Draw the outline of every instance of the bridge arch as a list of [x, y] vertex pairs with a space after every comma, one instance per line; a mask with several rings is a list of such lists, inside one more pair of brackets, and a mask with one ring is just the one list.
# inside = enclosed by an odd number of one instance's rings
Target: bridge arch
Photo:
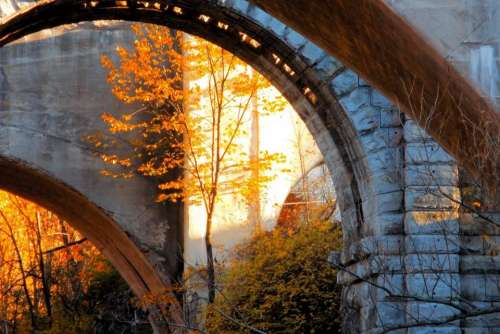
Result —
[[158, 293], [164, 290], [165, 282], [137, 246], [114, 220], [106, 212], [75, 189], [47, 173], [34, 169], [21, 161], [0, 157], [0, 169], [3, 175], [0, 179], [0, 188], [14, 194], [22, 197], [44, 207], [68, 222], [92, 242], [115, 267], [126, 281], [135, 294], [142, 296], [148, 293]]

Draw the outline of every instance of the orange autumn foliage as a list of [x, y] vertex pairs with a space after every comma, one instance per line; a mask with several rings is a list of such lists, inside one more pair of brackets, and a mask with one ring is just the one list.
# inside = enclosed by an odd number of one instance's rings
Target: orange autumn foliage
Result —
[[[125, 329], [131, 326], [140, 326], [132, 321], [141, 321], [141, 328], [150, 327], [145, 318], [145, 314], [133, 306], [131, 301], [132, 293], [126, 283], [93, 245], [67, 223], [51, 212], [33, 203], [8, 193], [0, 191], [0, 332], [19, 333], [61, 334], [84, 333], [108, 333], [108, 328]], [[129, 325], [125, 320], [132, 319]]]
[[[205, 225], [206, 229], [205, 240], [207, 259], [209, 302], [215, 299], [215, 275], [212, 240], [212, 226], [216, 203], [222, 195], [231, 195], [234, 200], [248, 202], [262, 186], [276, 176], [270, 171], [274, 165], [284, 162], [284, 155], [259, 152], [259, 158], [255, 160], [244, 146], [247, 124], [253, 107], [263, 114], [279, 111], [286, 105], [284, 98], [269, 101], [258, 95], [259, 90], [272, 86], [262, 76], [250, 70], [248, 66], [234, 55], [206, 41], [186, 36], [163, 27], [151, 25], [133, 25], [133, 30], [137, 38], [132, 49], [117, 48], [118, 63], [103, 55], [102, 64], [108, 71], [108, 82], [113, 86], [113, 94], [122, 102], [135, 105], [138, 109], [131, 113], [104, 114], [103, 118], [111, 135], [89, 137], [96, 147], [107, 152], [100, 155], [104, 161], [120, 168], [104, 171], [105, 175], [127, 178], [137, 174], [155, 178], [159, 184], [157, 202], [187, 200], [194, 204], [203, 204], [206, 214]], [[117, 153], [117, 135], [131, 147], [125, 154]]]
[[[101, 158], [110, 165], [103, 173], [108, 176], [129, 178], [137, 174], [157, 178], [159, 185], [158, 201], [175, 201], [188, 199], [209, 207], [211, 193], [216, 187], [218, 194], [236, 194], [245, 200], [250, 197], [253, 190], [273, 179], [272, 167], [285, 161], [284, 155], [261, 151], [259, 162], [251, 161], [249, 154], [242, 143], [248, 134], [249, 109], [256, 97], [260, 114], [264, 115], [283, 110], [286, 104], [284, 99], [269, 99], [257, 96], [260, 90], [271, 87], [270, 83], [254, 71], [249, 70], [248, 65], [230, 53], [206, 41], [174, 32], [166, 28], [152, 25], [132, 25], [136, 40], [133, 49], [117, 48], [118, 61], [113, 62], [109, 56], [102, 56], [102, 64], [108, 71], [108, 81], [111, 85], [113, 93], [120, 101], [138, 107], [132, 112], [105, 113], [102, 117], [110, 134], [101, 133], [86, 138], [102, 151]], [[253, 179], [250, 172], [256, 163], [261, 171], [258, 180]]]

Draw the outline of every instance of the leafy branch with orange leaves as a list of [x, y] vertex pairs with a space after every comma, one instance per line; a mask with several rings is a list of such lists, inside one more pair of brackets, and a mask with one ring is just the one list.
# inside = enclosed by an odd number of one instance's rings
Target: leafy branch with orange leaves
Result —
[[102, 159], [109, 165], [103, 173], [108, 176], [128, 178], [137, 175], [155, 178], [158, 182], [158, 202], [169, 201], [174, 202], [183, 201], [204, 206], [205, 211], [206, 243], [209, 303], [214, 301], [216, 290], [212, 234], [214, 216], [220, 196], [231, 196], [232, 200], [248, 203], [265, 184], [274, 179], [272, 168], [285, 161], [284, 155], [262, 151], [256, 160], [246, 147], [251, 111], [256, 108], [263, 115], [283, 110], [286, 104], [284, 99], [268, 99], [258, 94], [261, 90], [272, 86], [262, 76], [252, 71], [245, 63], [229, 52], [206, 41], [169, 30], [163, 27], [148, 25], [132, 25], [136, 40], [132, 49], [117, 48], [118, 61], [114, 62], [106, 55], [102, 57], [102, 64], [108, 71], [108, 81], [113, 89], [113, 93], [121, 102], [136, 107], [133, 112], [104, 113], [102, 118], [109, 131], [87, 137], [100, 150]]

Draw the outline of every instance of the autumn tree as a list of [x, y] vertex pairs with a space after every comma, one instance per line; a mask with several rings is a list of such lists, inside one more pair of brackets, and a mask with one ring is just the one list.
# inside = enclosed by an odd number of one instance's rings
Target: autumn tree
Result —
[[89, 332], [106, 333], [139, 327], [150, 329], [146, 316], [132, 301], [132, 293], [124, 281], [100, 253], [81, 235], [56, 215], [33, 203], [4, 192], [0, 192], [0, 333], [31, 333], [60, 334]]
[[138, 107], [132, 112], [107, 113], [102, 116], [110, 133], [89, 137], [102, 152], [101, 156], [104, 161], [122, 168], [109, 168], [103, 173], [115, 177], [131, 177], [136, 174], [157, 178], [159, 185], [158, 201], [185, 201], [202, 204], [205, 209], [205, 239], [207, 258], [207, 282], [209, 294], [209, 302], [213, 302], [216, 293], [212, 233], [214, 213], [221, 196], [232, 196], [235, 200], [249, 202], [255, 195], [255, 190], [272, 179], [271, 167], [284, 160], [283, 155], [266, 152], [251, 153], [245, 147], [252, 107], [261, 115], [281, 110], [285, 104], [283, 99], [270, 101], [258, 96], [258, 91], [271, 85], [262, 76], [249, 69], [246, 64], [229, 52], [206, 41], [174, 32], [164, 27], [133, 25], [136, 40], [133, 49], [117, 48], [117, 62], [104, 55], [101, 63], [109, 70], [108, 79], [113, 88], [113, 93], [120, 101]]

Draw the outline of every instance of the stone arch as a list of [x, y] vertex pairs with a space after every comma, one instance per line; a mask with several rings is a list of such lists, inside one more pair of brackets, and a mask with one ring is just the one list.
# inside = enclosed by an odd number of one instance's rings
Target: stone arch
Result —
[[[205, 1], [181, 2], [149, 1], [56, 1], [52, 0], [37, 4], [4, 20], [0, 30], [0, 46], [34, 32], [64, 24], [84, 21], [117, 19], [166, 25], [207, 39], [234, 53], [254, 67], [271, 81], [289, 101], [305, 122], [313, 135], [332, 173], [341, 211], [345, 242], [344, 263], [356, 269], [359, 262], [369, 256], [377, 253], [377, 241], [387, 234], [396, 234], [402, 227], [399, 218], [403, 196], [400, 171], [402, 155], [399, 148], [402, 130], [397, 109], [355, 74], [303, 37], [267, 14], [243, 1], [218, 3]], [[394, 237], [384, 250], [397, 254], [402, 251]], [[16, 169], [15, 164], [7, 163], [2, 166], [5, 170]], [[0, 149], [0, 156], [5, 155]]]

